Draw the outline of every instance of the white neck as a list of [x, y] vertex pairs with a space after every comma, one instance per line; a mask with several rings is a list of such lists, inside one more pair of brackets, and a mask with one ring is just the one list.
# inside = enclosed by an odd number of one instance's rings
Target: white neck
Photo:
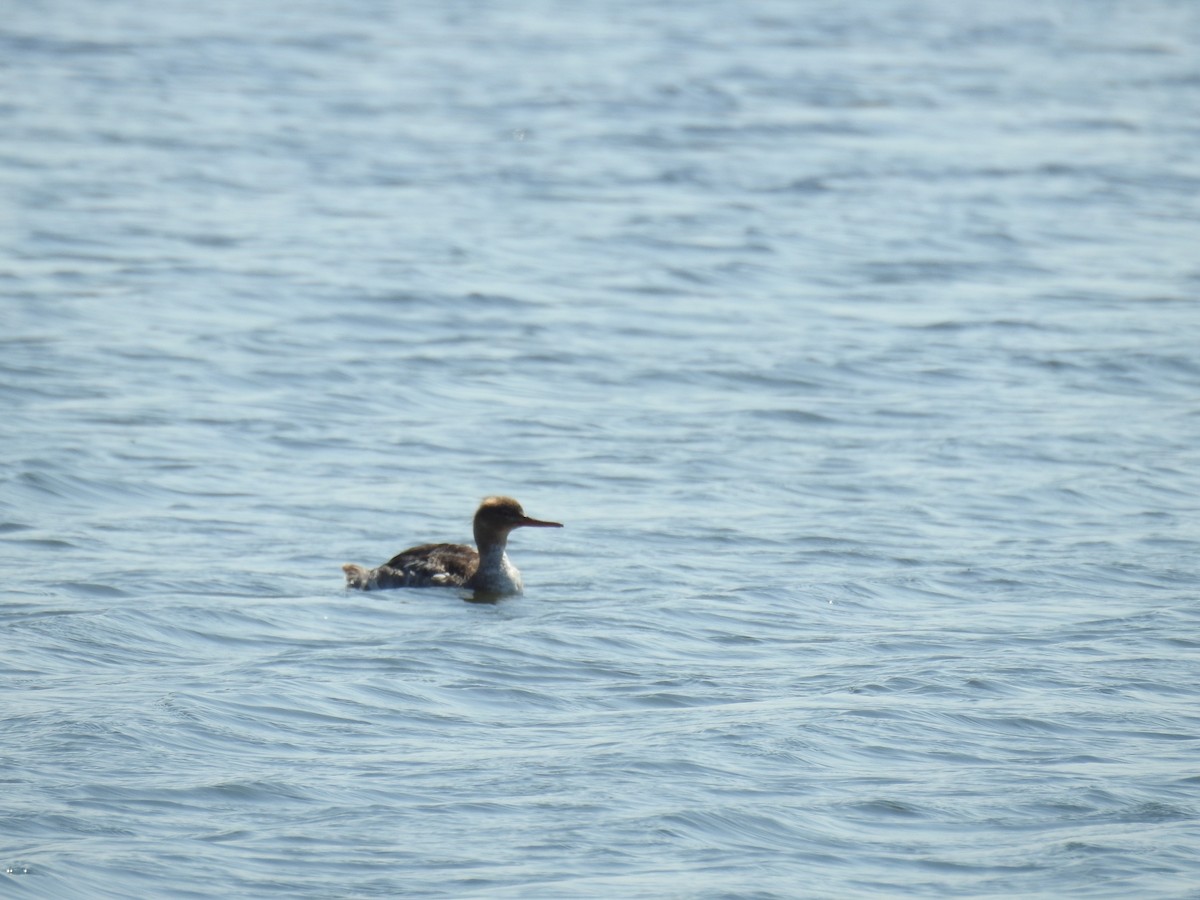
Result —
[[475, 589], [498, 593], [520, 593], [523, 589], [523, 583], [519, 572], [508, 558], [505, 551], [506, 541], [502, 539], [497, 543], [480, 547], [479, 567], [474, 577]]

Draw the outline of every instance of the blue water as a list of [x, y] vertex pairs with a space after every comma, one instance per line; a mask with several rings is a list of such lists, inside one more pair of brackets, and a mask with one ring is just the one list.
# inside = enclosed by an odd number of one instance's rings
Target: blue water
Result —
[[[0, 894], [47, 898], [376, 897], [574, 898], [1200, 897], [1200, 5], [1189, 2], [610, 2], [17, 2], [0, 20], [0, 715]], [[496, 604], [467, 603], [453, 590], [346, 593], [341, 563], [377, 564], [411, 543], [468, 539], [475, 504], [503, 492], [564, 530], [516, 532], [510, 545], [527, 593]]]

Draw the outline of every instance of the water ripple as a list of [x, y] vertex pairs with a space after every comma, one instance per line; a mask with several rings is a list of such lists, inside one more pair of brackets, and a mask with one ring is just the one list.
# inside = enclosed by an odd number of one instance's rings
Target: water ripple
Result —
[[[317, 4], [137, 8], [119, 0], [54, 16], [17, 5], [0, 31], [9, 76], [0, 177], [14, 214], [0, 237], [0, 564], [5, 578], [3, 887], [32, 896], [794, 897], [800, 884], [837, 897], [996, 895], [1189, 896], [1195, 886], [1197, 493], [1200, 489], [1193, 149], [1196, 10], [1167, 0], [1096, 14], [1033, 5], [834, 4], [798, 15], [781, 4], [644, 4], [618, 12], [556, 2], [352, 10]], [[342, 586], [341, 563], [378, 560], [422, 540], [469, 541], [473, 504], [489, 493], [510, 493], [567, 528], [514, 533], [508, 549], [528, 584], [525, 595], [477, 605], [457, 591], [355, 593]]]

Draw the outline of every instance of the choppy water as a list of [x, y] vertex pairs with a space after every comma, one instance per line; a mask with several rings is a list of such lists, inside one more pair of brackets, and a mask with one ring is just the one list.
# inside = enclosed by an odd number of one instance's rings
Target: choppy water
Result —
[[[0, 575], [4, 588], [0, 692], [0, 894], [53, 897], [551, 897], [1200, 896], [1200, 6], [1190, 2], [755, 2], [103, 3], [18, 0], [0, 22]], [[528, 592], [495, 605], [466, 604], [452, 591], [346, 594], [340, 563], [378, 563], [412, 542], [466, 539], [477, 499], [500, 491], [568, 527], [513, 537]]]

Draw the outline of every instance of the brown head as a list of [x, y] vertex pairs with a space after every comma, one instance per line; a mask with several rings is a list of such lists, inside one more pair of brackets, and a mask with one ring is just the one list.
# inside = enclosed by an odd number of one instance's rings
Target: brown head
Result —
[[559, 523], [534, 519], [525, 514], [520, 504], [513, 497], [493, 496], [483, 500], [475, 515], [474, 522], [474, 532], [477, 545], [504, 542], [511, 531], [519, 527], [564, 527]]

